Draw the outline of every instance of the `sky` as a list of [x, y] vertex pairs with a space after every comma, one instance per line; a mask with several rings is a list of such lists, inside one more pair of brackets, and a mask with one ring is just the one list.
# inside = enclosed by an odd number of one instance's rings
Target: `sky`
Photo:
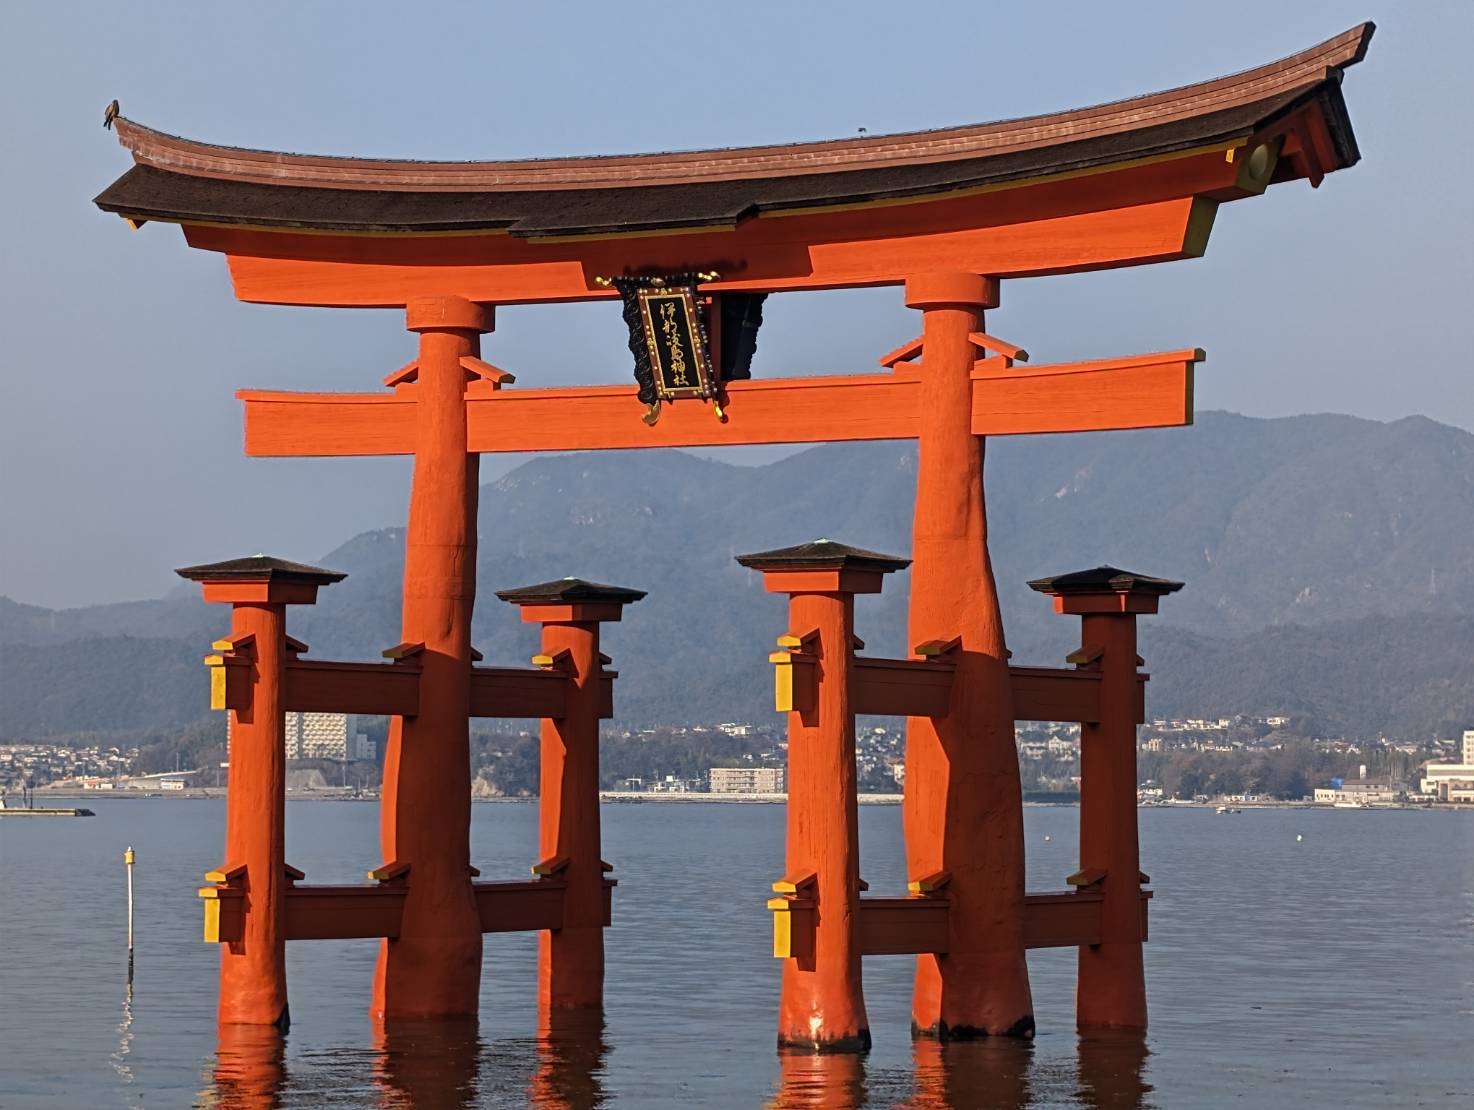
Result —
[[[1008, 282], [987, 327], [1047, 362], [1202, 346], [1210, 356], [1199, 372], [1196, 405], [1270, 417], [1332, 410], [1386, 421], [1418, 413], [1474, 431], [1474, 388], [1460, 330], [1474, 287], [1470, 120], [1474, 3], [1241, 0], [1229, 6], [1172, 3], [782, 3], [643, 5], [595, 3], [24, 3], [0, 4], [0, 187], [9, 216], [0, 239], [0, 374], [0, 594], [48, 608], [155, 597], [173, 586], [172, 567], [263, 551], [311, 562], [361, 530], [403, 523], [410, 471], [407, 459], [263, 460], [243, 457], [238, 387], [367, 390], [414, 354], [401, 312], [248, 306], [234, 301], [222, 257], [187, 248], [177, 228], [152, 224], [135, 233], [90, 201], [131, 163], [100, 119], [114, 96], [128, 117], [164, 131], [231, 145], [327, 154], [454, 159], [632, 152], [797, 141], [980, 122], [1094, 104], [1246, 69], [1314, 44], [1370, 17], [1379, 24], [1367, 61], [1347, 72], [1345, 90], [1364, 161], [1313, 190], [1301, 181], [1220, 210], [1205, 258], [1136, 269]], [[861, 372], [919, 330], [898, 289], [789, 294], [770, 299], [754, 373]], [[615, 304], [504, 308], [482, 351], [526, 385], [627, 382], [631, 368]], [[495, 477], [521, 459], [483, 456], [483, 477]], [[737, 462], [767, 461], [774, 453], [744, 448], [718, 456]]]

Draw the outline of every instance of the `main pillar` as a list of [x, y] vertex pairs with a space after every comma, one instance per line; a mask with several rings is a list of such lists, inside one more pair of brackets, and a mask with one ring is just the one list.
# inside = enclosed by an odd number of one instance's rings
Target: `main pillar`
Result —
[[[287, 604], [314, 604], [318, 587], [342, 580], [344, 574], [260, 556], [178, 569], [179, 576], [201, 583], [204, 601], [232, 604], [231, 636], [216, 646], [244, 663], [250, 691], [247, 709], [230, 711], [224, 874], [245, 887], [246, 909], [241, 940], [221, 946], [218, 1016], [220, 1024], [269, 1025], [284, 1031], [289, 1024], [285, 953], [285, 731], [287, 648], [285, 612]], [[224, 668], [219, 669], [219, 681], [226, 681]]]
[[469, 730], [471, 647], [470, 631], [475, 592], [478, 455], [468, 454], [465, 392], [468, 375], [460, 360], [479, 355], [479, 335], [493, 328], [492, 309], [455, 296], [412, 300], [407, 307], [407, 328], [420, 334], [415, 385], [417, 436], [405, 555], [402, 631], [404, 641], [424, 644], [418, 716], [393, 718], [388, 732], [381, 813], [381, 845], [385, 861], [409, 864], [408, 893], [398, 938], [382, 941], [375, 978], [372, 1012], [381, 1017], [426, 1017], [476, 1014], [483, 940], [471, 883], [469, 848], [470, 806]]
[[908, 870], [912, 880], [944, 870], [951, 874], [948, 953], [918, 955], [913, 998], [913, 1034], [946, 1038], [987, 1034], [1032, 1035], [1034, 1023], [1024, 946], [1024, 849], [1021, 790], [1004, 631], [988, 550], [984, 492], [984, 439], [972, 434], [972, 368], [978, 353], [971, 336], [982, 329], [983, 309], [997, 304], [997, 282], [969, 273], [920, 274], [906, 282], [906, 304], [925, 313], [920, 373], [919, 463], [914, 523], [909, 642], [961, 640], [950, 710], [944, 718], [908, 718], [903, 813]]
[[789, 594], [788, 634], [779, 641], [790, 653], [788, 700], [780, 694], [780, 706], [788, 705], [788, 790], [785, 877], [774, 889], [794, 896], [794, 908], [815, 918], [812, 932], [804, 928], [802, 946], [783, 961], [778, 1045], [820, 1052], [866, 1052], [872, 1044], [862, 990], [860, 927], [860, 891], [853, 671], [853, 595], [880, 591], [883, 574], [906, 567], [907, 561], [822, 540], [796, 547], [737, 557], [738, 563], [763, 572], [766, 591]]
[[599, 806], [599, 721], [604, 717], [612, 674], [605, 673], [600, 648], [600, 622], [621, 620], [623, 606], [644, 598], [645, 592], [571, 578], [498, 593], [498, 598], [519, 605], [523, 622], [542, 624], [541, 653], [534, 662], [569, 676], [563, 716], [543, 720], [540, 734], [539, 869], [565, 883], [563, 927], [539, 933], [539, 1007], [545, 1024], [556, 1011], [592, 1009], [602, 1007], [604, 970], [603, 928], [608, 924]]
[[1053, 596], [1056, 612], [1082, 616], [1082, 648], [1070, 658], [1082, 667], [1100, 671], [1099, 720], [1081, 726], [1080, 880], [1102, 891], [1101, 944], [1079, 947], [1076, 1024], [1081, 1028], [1145, 1029], [1147, 1014], [1142, 946], [1146, 936], [1146, 919], [1139, 859], [1136, 752], [1137, 725], [1143, 718], [1143, 696], [1138, 669], [1136, 616], [1157, 613], [1160, 597], [1180, 589], [1183, 583], [1138, 575], [1109, 566], [1029, 582], [1032, 589]]

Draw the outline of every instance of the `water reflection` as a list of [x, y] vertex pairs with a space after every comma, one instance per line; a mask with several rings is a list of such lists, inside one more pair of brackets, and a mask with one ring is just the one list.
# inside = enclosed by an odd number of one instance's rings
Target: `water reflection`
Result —
[[1010, 1110], [1032, 1106], [1076, 1105], [1126, 1110], [1151, 1106], [1147, 1098], [1152, 1089], [1143, 1077], [1149, 1052], [1141, 1034], [1102, 1034], [1078, 1039], [1078, 1057], [1061, 1061], [1039, 1055], [1034, 1041], [1002, 1037], [944, 1043], [924, 1038], [913, 1043], [911, 1076], [890, 1069], [869, 1067], [863, 1056], [780, 1053], [778, 1090], [767, 1105], [775, 1110], [857, 1107], [867, 1105], [898, 1105], [914, 1110]]
[[534, 1106], [554, 1108], [558, 1110], [582, 1110], [603, 1105], [607, 1100], [603, 1079], [607, 1049], [603, 1011], [561, 1011], [541, 1016], [537, 1048], [537, 1066], [529, 1087], [529, 1103]]
[[1149, 1054], [1144, 1033], [1102, 1031], [1081, 1036], [1079, 1042], [1079, 1100], [1084, 1106], [1110, 1108], [1133, 1108], [1153, 1105], [1146, 1098], [1154, 1088], [1143, 1078]]
[[396, 1019], [375, 1024], [374, 1038], [376, 1050], [375, 1081], [381, 1092], [380, 1106], [397, 1110], [457, 1110], [478, 1105], [478, 1076], [482, 1046], [476, 1018], [463, 1019]]
[[1008, 1110], [1029, 1105], [1031, 1100], [1030, 1075], [1034, 1051], [1033, 1040], [1010, 1037], [990, 1037], [943, 1043], [930, 1038], [913, 1041], [913, 1059], [915, 1075], [914, 1097], [907, 1105], [918, 1108], [942, 1108], [967, 1107], [979, 1110]]
[[124, 1084], [132, 1084], [134, 1078], [129, 1058], [131, 1053], [134, 1036], [132, 1031], [133, 1017], [132, 1009], [133, 991], [131, 953], [130, 956], [129, 977], [123, 1002], [120, 1022], [116, 1029], [118, 1040], [118, 1046], [111, 1056], [110, 1061], [114, 1070]]
[[817, 1054], [779, 1050], [779, 1083], [776, 1095], [767, 1105], [774, 1110], [797, 1110], [801, 1108], [821, 1108], [855, 1107], [865, 1105], [867, 1095], [864, 1056], [850, 1053]]
[[222, 1025], [219, 1029], [212, 1087], [201, 1094], [199, 1105], [223, 1110], [271, 1110], [282, 1105], [281, 1092], [285, 1074], [285, 1038], [274, 1026]]

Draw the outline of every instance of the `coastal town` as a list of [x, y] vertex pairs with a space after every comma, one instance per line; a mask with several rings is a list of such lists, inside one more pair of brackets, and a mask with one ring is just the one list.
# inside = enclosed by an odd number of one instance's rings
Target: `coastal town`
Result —
[[[1418, 741], [1380, 737], [1373, 740], [1299, 736], [1290, 717], [1273, 716], [1206, 719], [1155, 719], [1141, 726], [1138, 741], [1138, 799], [1140, 803], [1242, 806], [1297, 804], [1352, 808], [1474, 804], [1474, 729], [1463, 730], [1457, 738]], [[780, 801], [786, 794], [786, 742], [780, 729], [767, 724], [730, 723], [605, 730], [603, 792], [607, 800]], [[229, 778], [229, 736], [222, 747], [175, 753], [171, 766], [160, 769], [143, 747], [49, 742], [0, 743], [0, 798], [32, 790], [65, 797], [82, 793], [190, 797], [222, 795]], [[286, 731], [290, 794], [299, 797], [377, 797], [382, 720], [324, 713], [289, 713]], [[1078, 800], [1080, 739], [1077, 725], [1032, 724], [1016, 730], [1025, 801], [1067, 803]], [[536, 735], [521, 732], [483, 734], [474, 747], [476, 798], [483, 800], [536, 795]], [[904, 722], [864, 726], [857, 731], [857, 770], [861, 795], [871, 802], [899, 801], [904, 785]]]

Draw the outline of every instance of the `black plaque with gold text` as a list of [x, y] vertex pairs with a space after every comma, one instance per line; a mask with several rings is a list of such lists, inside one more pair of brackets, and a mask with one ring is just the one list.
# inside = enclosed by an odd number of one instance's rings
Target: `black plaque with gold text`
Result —
[[653, 287], [639, 289], [638, 296], [641, 322], [658, 400], [665, 401], [686, 398], [711, 399], [715, 392], [699, 307], [693, 286]]

